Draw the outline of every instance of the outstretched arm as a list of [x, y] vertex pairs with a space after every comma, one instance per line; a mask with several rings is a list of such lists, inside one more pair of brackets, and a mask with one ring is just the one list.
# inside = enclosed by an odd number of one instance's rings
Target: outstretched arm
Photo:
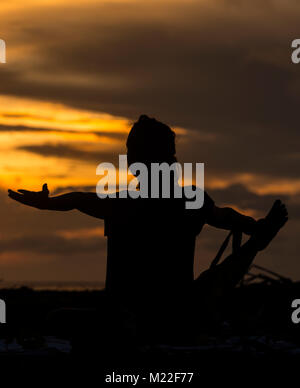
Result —
[[215, 227], [228, 230], [233, 230], [238, 229], [246, 234], [250, 235], [254, 232], [256, 225], [256, 220], [251, 217], [243, 215], [239, 213], [233, 209], [228, 207], [221, 208], [216, 206], [214, 206], [212, 213], [208, 220], [208, 224]]
[[13, 199], [23, 204], [40, 209], [46, 210], [67, 211], [76, 209], [84, 213], [97, 218], [104, 218], [109, 209], [109, 203], [104, 199], [100, 199], [95, 193], [73, 192], [53, 197], [49, 197], [49, 191], [46, 183], [45, 185], [44, 183], [42, 191], [36, 192], [25, 190], [19, 190], [16, 192], [8, 189], [8, 196]]

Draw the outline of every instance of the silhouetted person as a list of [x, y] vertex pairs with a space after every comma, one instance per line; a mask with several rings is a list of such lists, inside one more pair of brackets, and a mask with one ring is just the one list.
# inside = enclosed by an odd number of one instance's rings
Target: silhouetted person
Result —
[[[247, 271], [258, 251], [264, 249], [287, 220], [287, 212], [285, 207], [280, 201], [276, 201], [266, 218], [256, 221], [251, 217], [245, 216], [230, 208], [219, 208], [205, 191], [204, 204], [200, 209], [186, 209], [184, 193], [182, 198], [159, 198], [155, 199], [109, 198], [101, 199], [94, 193], [74, 192], [50, 198], [46, 183], [40, 192], [21, 190], [17, 192], [9, 190], [9, 197], [24, 204], [41, 209], [65, 211], [76, 209], [93, 217], [104, 219], [105, 225], [105, 234], [108, 240], [107, 257], [106, 291], [111, 303], [133, 313], [142, 328], [146, 331], [169, 333], [174, 329], [185, 331], [204, 322], [208, 325], [217, 321], [220, 314], [220, 302], [222, 297], [240, 281]], [[128, 165], [140, 161], [150, 168], [151, 163], [176, 163], [175, 134], [167, 125], [143, 115], [133, 126], [128, 136], [127, 143]], [[195, 240], [205, 224], [228, 230], [238, 230], [250, 236], [249, 240], [221, 263], [194, 280], [194, 260]], [[201, 308], [200, 320], [196, 321], [193, 313]]]

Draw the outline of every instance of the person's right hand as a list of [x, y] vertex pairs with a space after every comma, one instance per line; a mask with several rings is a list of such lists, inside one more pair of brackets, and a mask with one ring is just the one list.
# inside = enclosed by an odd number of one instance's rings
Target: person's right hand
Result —
[[41, 209], [45, 208], [49, 195], [49, 191], [46, 183], [42, 186], [42, 191], [35, 192], [21, 189], [16, 192], [12, 190], [8, 189], [8, 196], [14, 200], [15, 200], [26, 205], [34, 207]]

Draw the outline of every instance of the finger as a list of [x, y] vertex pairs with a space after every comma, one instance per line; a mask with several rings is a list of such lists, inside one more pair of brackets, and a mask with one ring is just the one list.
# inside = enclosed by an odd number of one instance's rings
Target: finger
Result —
[[19, 193], [12, 190], [8, 190], [8, 196], [13, 199], [17, 201], [22, 202], [24, 201], [24, 197], [21, 193], [20, 195]]
[[8, 194], [10, 195], [14, 195], [15, 194], [20, 195], [18, 193], [10, 189], [8, 189]]
[[32, 191], [30, 191], [22, 189], [20, 189], [16, 190], [20, 193], [26, 194], [27, 193], [32, 193]]
[[12, 196], [20, 196], [20, 197], [24, 195], [18, 193], [18, 192], [12, 190], [8, 190], [9, 195]]

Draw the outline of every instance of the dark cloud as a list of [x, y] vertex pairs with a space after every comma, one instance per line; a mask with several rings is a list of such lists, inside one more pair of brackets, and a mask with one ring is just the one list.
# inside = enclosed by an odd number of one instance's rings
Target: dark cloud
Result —
[[[101, 130], [94, 131], [88, 130], [88, 122], [87, 124], [87, 130], [83, 129], [83, 131], [67, 129], [60, 129], [36, 127], [21, 125], [0, 125], [0, 132], [38, 132], [36, 133], [42, 132], [55, 133], [59, 132], [64, 133], [70, 133], [74, 135], [91, 134], [101, 137], [105, 136], [113, 139], [122, 140], [126, 141], [127, 133], [109, 131], [101, 132]], [[26, 115], [4, 114], [0, 116], [13, 118], [14, 117], [18, 118], [22, 117], [26, 117]], [[27, 116], [31, 117], [30, 115]]]
[[[270, 208], [274, 201], [278, 199], [278, 195], [269, 195], [271, 194], [260, 195], [254, 192], [249, 190], [245, 185], [239, 184], [235, 184], [222, 189], [214, 189], [209, 191], [209, 193], [213, 198], [217, 204], [223, 205], [230, 204], [234, 204], [240, 208], [245, 209], [251, 209], [262, 212], [266, 212]], [[285, 202], [289, 201], [289, 196], [285, 195], [280, 195], [280, 199]]]
[[1, 241], [0, 254], [11, 251], [15, 252], [17, 251], [27, 255], [31, 253], [38, 253], [38, 254], [71, 256], [88, 254], [98, 252], [106, 248], [106, 242], [103, 236], [95, 237], [75, 238], [69, 239], [53, 234], [42, 234], [37, 233], [33, 235], [29, 235]]
[[27, 145], [18, 147], [18, 149], [29, 152], [34, 153], [46, 157], [55, 157], [64, 158], [83, 161], [98, 163], [103, 162], [109, 162], [114, 163], [118, 162], [118, 155], [113, 155], [110, 151], [106, 151], [102, 149], [98, 151], [92, 150], [82, 150], [77, 147], [73, 147], [69, 145], [61, 143], [62, 144], [53, 144], [31, 145]]
[[230, 4], [226, 1], [199, 2], [193, 1], [171, 3], [163, 0], [150, 6], [146, 2], [83, 4], [68, 8], [68, 18], [55, 7], [31, 10], [30, 15], [23, 14], [22, 30], [13, 34], [13, 44], [24, 43], [33, 45], [38, 54], [35, 60], [5, 68], [0, 74], [2, 92], [17, 95], [61, 102], [76, 107], [106, 112], [134, 119], [142, 113], [148, 113], [174, 125], [179, 125], [217, 136], [215, 142], [204, 143], [199, 140], [180, 153], [185, 158], [206, 161], [214, 174], [248, 172], [277, 177], [298, 178], [298, 161], [289, 156], [299, 156], [298, 144], [299, 68], [291, 63], [291, 40], [297, 37], [299, 8], [296, 2], [287, 3], [270, 0], [263, 7], [257, 0], [246, 3], [240, 0]]

